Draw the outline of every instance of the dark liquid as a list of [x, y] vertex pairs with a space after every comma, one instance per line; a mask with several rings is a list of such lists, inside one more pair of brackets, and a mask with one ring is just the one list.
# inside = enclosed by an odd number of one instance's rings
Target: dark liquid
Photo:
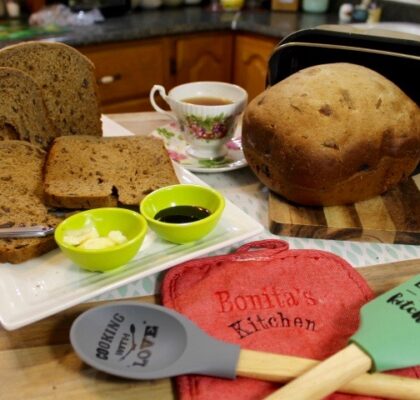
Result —
[[195, 97], [183, 99], [182, 102], [183, 102], [195, 105], [213, 106], [222, 105], [226, 105], [231, 104], [234, 102], [228, 99], [212, 97], [206, 97], [202, 96], [204, 97]]
[[208, 209], [200, 207], [192, 206], [174, 206], [161, 210], [155, 215], [154, 219], [162, 222], [179, 224], [182, 223], [188, 223], [200, 220], [208, 217], [211, 213]]

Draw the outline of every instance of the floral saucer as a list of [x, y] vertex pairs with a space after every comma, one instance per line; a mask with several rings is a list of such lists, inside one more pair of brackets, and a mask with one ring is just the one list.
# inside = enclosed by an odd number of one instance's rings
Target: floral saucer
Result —
[[234, 138], [227, 143], [227, 154], [223, 157], [215, 159], [200, 159], [193, 157], [187, 153], [187, 144], [178, 124], [174, 122], [157, 129], [150, 134], [163, 140], [171, 158], [190, 171], [204, 173], [212, 173], [229, 171], [241, 168], [247, 166], [247, 162], [243, 154], [240, 133], [240, 127], [236, 130]]

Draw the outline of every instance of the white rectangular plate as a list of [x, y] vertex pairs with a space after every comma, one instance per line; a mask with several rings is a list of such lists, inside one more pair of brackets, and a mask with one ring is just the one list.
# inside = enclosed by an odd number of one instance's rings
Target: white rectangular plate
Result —
[[[264, 229], [261, 225], [226, 199], [226, 206], [220, 222], [212, 232], [202, 240], [191, 244], [177, 245], [161, 240], [150, 229], [137, 256], [128, 264], [113, 271], [105, 273], [98, 273], [88, 272], [76, 266], [57, 249], [42, 256], [18, 265], [4, 264], [0, 266], [0, 323], [9, 331], [29, 324], [88, 300], [107, 291], [112, 290], [190, 259], [206, 255], [210, 252], [223, 248], [258, 234]], [[175, 169], [181, 183], [206, 184], [190, 172], [175, 164]]]

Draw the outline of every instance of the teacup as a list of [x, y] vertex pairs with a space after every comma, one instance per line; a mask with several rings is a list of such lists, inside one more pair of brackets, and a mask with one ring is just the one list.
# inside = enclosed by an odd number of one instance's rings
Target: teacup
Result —
[[[167, 93], [162, 85], [154, 85], [150, 93], [150, 101], [155, 110], [161, 113], [166, 114], [178, 122], [188, 144], [187, 153], [194, 157], [202, 159], [213, 159], [223, 157], [227, 151], [225, 144], [233, 137], [239, 118], [246, 106], [248, 97], [246, 91], [237, 85], [221, 82], [194, 82], [176, 86]], [[160, 108], [156, 103], [154, 98], [157, 91], [167, 103], [174, 114]]]

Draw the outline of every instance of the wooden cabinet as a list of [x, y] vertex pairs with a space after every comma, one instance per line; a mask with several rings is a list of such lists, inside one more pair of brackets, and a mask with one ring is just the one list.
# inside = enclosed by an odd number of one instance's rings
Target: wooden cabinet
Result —
[[155, 84], [162, 84], [168, 91], [172, 87], [183, 83], [195, 81], [218, 81], [233, 82], [245, 88], [251, 99], [264, 89], [267, 62], [273, 48], [279, 40], [242, 34], [235, 35], [231, 32], [214, 32], [208, 33], [174, 36], [149, 40], [130, 41], [111, 44], [85, 46], [78, 49], [94, 63], [103, 113], [115, 113], [153, 110], [149, 101], [150, 88]]
[[195, 81], [220, 81], [231, 82], [232, 78], [232, 60], [233, 38], [232, 33], [212, 33], [214, 34], [196, 35], [175, 39], [176, 78], [175, 81], [178, 84]]
[[168, 45], [165, 40], [144, 40], [129, 42], [85, 47], [78, 49], [94, 63], [96, 70], [96, 76], [99, 88], [102, 112], [107, 113], [139, 111], [150, 110], [148, 95], [153, 84], [157, 83], [164, 84], [168, 83], [169, 59]]
[[267, 66], [269, 58], [275, 46], [279, 41], [279, 39], [251, 36], [252, 35], [238, 34], [235, 39], [235, 48], [234, 63], [233, 82], [242, 87], [248, 92], [249, 100], [251, 100], [265, 89], [267, 70]]

